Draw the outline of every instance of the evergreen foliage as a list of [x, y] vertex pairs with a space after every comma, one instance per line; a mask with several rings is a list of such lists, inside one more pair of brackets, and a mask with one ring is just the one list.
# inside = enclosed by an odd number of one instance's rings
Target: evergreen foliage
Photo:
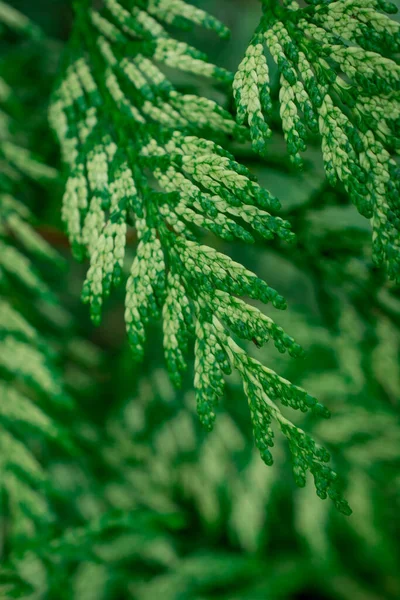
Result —
[[270, 130], [267, 123], [273, 108], [269, 84], [269, 72], [265, 50], [269, 52], [279, 71], [279, 110], [291, 160], [297, 165], [303, 163], [300, 154], [306, 149], [307, 139], [314, 134], [320, 135], [325, 170], [330, 184], [341, 181], [354, 204], [362, 215], [370, 219], [372, 224], [374, 256], [377, 264], [386, 266], [390, 278], [399, 281], [400, 268], [399, 173], [395, 157], [400, 148], [399, 130], [400, 104], [399, 100], [400, 68], [395, 59], [399, 55], [400, 24], [383, 13], [395, 13], [398, 9], [391, 2], [363, 0], [308, 0], [303, 8], [295, 1], [262, 0], [263, 16], [240, 65], [233, 85], [240, 123], [248, 121], [254, 149], [263, 153]]
[[[250, 151], [245, 127], [235, 124], [229, 110], [204, 97], [216, 81], [220, 99], [234, 78], [188, 44], [206, 30], [227, 38], [227, 28], [204, 12], [181, 0], [106, 0], [101, 3], [76, 2], [76, 18], [50, 108], [50, 120], [59, 137], [68, 175], [62, 213], [76, 258], [90, 260], [83, 295], [99, 328], [94, 330], [73, 300], [81, 285], [82, 267], [73, 262], [59, 224], [59, 173], [52, 167], [54, 146], [46, 133], [46, 90], [55, 74], [38, 61], [46, 85], [30, 80], [23, 56], [59, 56], [63, 47], [8, 4], [0, 2], [0, 149], [0, 597], [30, 600], [152, 600], [161, 596], [168, 600], [226, 599], [395, 600], [399, 597], [399, 480], [400, 300], [397, 288], [371, 262], [369, 223], [352, 209], [351, 181], [331, 189], [319, 160], [320, 138], [311, 135], [302, 173], [291, 167], [273, 100], [271, 116], [250, 114], [245, 77], [267, 82], [261, 50], [258, 66], [243, 62], [233, 84], [237, 102], [246, 108], [250, 134], [262, 157]], [[337, 37], [341, 27], [361, 46], [376, 43], [381, 56], [395, 59], [395, 24], [384, 15], [388, 2], [314, 2], [303, 9], [292, 2], [266, 3], [259, 34], [265, 35], [268, 10], [297, 39], [286, 20], [326, 27]], [[265, 342], [270, 338], [278, 349], [299, 358], [300, 346], [258, 308], [269, 301], [272, 315], [308, 349], [302, 360], [286, 360]], [[355, 513], [347, 520], [338, 511], [350, 512], [336, 486], [336, 475], [321, 460], [329, 456], [313, 439], [334, 453], [344, 492]], [[118, 326], [125, 297], [127, 331], [137, 365], [133, 363]], [[396, 92], [367, 88], [370, 101], [382, 102], [386, 94], [397, 108]], [[356, 120], [331, 88], [328, 96], [361, 131], [365, 120]], [[335, 502], [320, 502], [311, 485], [298, 490], [290, 471], [301, 486], [314, 475], [318, 496], [330, 496]], [[271, 99], [278, 95], [273, 76], [282, 81], [279, 58], [277, 73], [271, 63]], [[227, 399], [216, 428], [212, 428], [218, 400]], [[286, 304], [275, 288], [282, 289], [291, 309], [279, 312]], [[272, 189], [270, 193], [257, 183], [252, 171]], [[286, 419], [297, 408], [296, 426]], [[150, 323], [162, 317], [162, 332]], [[370, 33], [381, 26], [392, 35]], [[387, 142], [369, 125], [380, 144]], [[267, 143], [267, 121], [274, 135]], [[353, 15], [364, 17], [365, 31]], [[298, 118], [307, 125], [303, 105]], [[272, 426], [285, 434], [273, 438]], [[28, 105], [33, 95], [39, 110]], [[243, 387], [250, 411], [243, 406]], [[332, 73], [337, 68], [325, 55]]]
[[341, 511], [349, 515], [350, 509], [338, 490], [336, 473], [328, 466], [329, 454], [283, 415], [276, 401], [299, 411], [311, 410], [324, 418], [330, 413], [313, 397], [263, 365], [234, 342], [234, 337], [252, 341], [260, 347], [271, 338], [279, 351], [300, 357], [301, 347], [258, 308], [240, 299], [244, 296], [281, 309], [287, 307], [283, 297], [243, 265], [199, 241], [199, 229], [205, 229], [223, 239], [253, 242], [256, 237], [294, 242], [289, 223], [274, 215], [280, 205], [277, 199], [258, 185], [251, 173], [217, 142], [244, 136], [228, 112], [209, 99], [177, 92], [155, 62], [229, 83], [230, 74], [208, 63], [205, 56], [186, 44], [173, 39], [159, 22], [167, 21], [180, 27], [179, 6], [183, 9], [184, 20], [207, 25], [221, 35], [227, 34], [225, 28], [206, 14], [182, 2], [167, 8], [162, 3], [104, 1], [104, 8], [95, 11], [90, 2], [75, 2], [76, 20], [63, 77], [56, 90], [50, 112], [51, 123], [58, 136], [69, 172], [63, 204], [63, 217], [77, 257], [88, 254], [90, 263], [82, 298], [90, 304], [93, 321], [99, 323], [103, 300], [121, 280], [128, 222], [133, 221], [139, 242], [126, 285], [125, 318], [129, 341], [135, 358], [143, 359], [146, 325], [163, 313], [165, 354], [173, 382], [180, 384], [188, 338], [195, 336], [195, 386], [199, 419], [211, 431], [219, 398], [223, 395], [224, 377], [234, 369], [240, 374], [249, 405], [256, 444], [266, 465], [273, 464], [270, 449], [274, 444], [274, 425], [287, 439], [292, 453], [294, 474], [298, 484], [304, 487], [307, 470], [312, 472], [319, 497], [330, 497]]
[[[0, 79], [1, 98], [0, 123], [0, 161], [1, 167], [0, 194], [0, 371], [2, 380], [0, 384], [0, 473], [1, 519], [8, 518], [9, 540], [32, 535], [37, 527], [43, 527], [53, 518], [47, 502], [45, 490], [51, 486], [48, 476], [27, 440], [27, 433], [38, 437], [43, 444], [54, 442], [70, 448], [69, 436], [62, 426], [54, 420], [52, 413], [57, 406], [67, 407], [70, 402], [56, 365], [46, 329], [53, 324], [57, 315], [55, 297], [43, 278], [37, 263], [52, 263], [59, 267], [60, 256], [31, 228], [32, 216], [27, 208], [18, 198], [24, 195], [27, 178], [55, 181], [56, 171], [35, 160], [28, 150], [20, 144], [14, 110], [18, 102], [13, 92], [4, 79]], [[0, 3], [0, 19], [8, 27], [29, 35], [37, 35], [37, 29], [24, 17], [6, 5]], [[29, 307], [24, 305], [27, 295], [30, 299]]]
[[[65, 424], [72, 417], [81, 418], [73, 397], [73, 388], [63, 375], [62, 366], [73, 365], [72, 346], [86, 343], [76, 339], [71, 315], [60, 304], [52, 288], [55, 274], [65, 274], [64, 260], [37, 231], [38, 221], [27, 207], [37, 186], [43, 199], [46, 186], [55, 186], [58, 176], [57, 170], [48, 166], [28, 149], [30, 122], [25, 117], [21, 125], [21, 103], [16, 93], [3, 76], [13, 64], [13, 50], [24, 42], [21, 34], [33, 40], [41, 39], [40, 30], [16, 10], [0, 3], [0, 20], [4, 27], [4, 47], [8, 48], [7, 37], [12, 31], [19, 35], [2, 59], [0, 70], [0, 316], [0, 485], [1, 563], [14, 552], [31, 544], [32, 539], [50, 535], [57, 523], [56, 508], [59, 497], [58, 485], [49, 469], [49, 455], [71, 459], [77, 455], [76, 439]], [[0, 594], [2, 598], [14, 597], [14, 584], [19, 589], [18, 596], [27, 598], [30, 588], [29, 560], [25, 561], [25, 549], [21, 555], [21, 572], [4, 570], [1, 574]], [[76, 360], [75, 368], [79, 374], [80, 368]], [[34, 556], [32, 565], [35, 569], [37, 560]]]

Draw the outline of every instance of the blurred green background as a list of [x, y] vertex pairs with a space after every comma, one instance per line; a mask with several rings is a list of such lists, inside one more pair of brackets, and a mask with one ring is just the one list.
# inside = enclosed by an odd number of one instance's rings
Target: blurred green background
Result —
[[[311, 480], [305, 489], [295, 488], [287, 448], [278, 438], [271, 469], [263, 464], [253, 443], [249, 415], [239, 380], [231, 377], [212, 434], [204, 434], [198, 422], [192, 388], [193, 362], [181, 390], [173, 390], [164, 367], [160, 323], [149, 332], [145, 364], [133, 365], [125, 336], [123, 318], [123, 290], [114, 293], [106, 305], [102, 325], [95, 330], [79, 297], [87, 265], [78, 265], [71, 256], [60, 221], [63, 178], [44, 186], [32, 185], [24, 198], [38, 219], [37, 229], [64, 258], [64, 272], [46, 270], [46, 278], [65, 314], [47, 334], [79, 411], [60, 415], [63, 423], [79, 441], [80, 452], [73, 456], [54, 447], [39, 455], [55, 491], [50, 522], [43, 530], [30, 523], [2, 527], [0, 551], [5, 564], [13, 558], [15, 584], [28, 586], [19, 597], [88, 600], [201, 600], [219, 598], [229, 600], [371, 600], [400, 599], [400, 476], [399, 472], [400, 296], [371, 262], [369, 223], [357, 214], [341, 189], [333, 190], [326, 184], [318, 144], [310, 145], [302, 174], [292, 170], [276, 117], [268, 158], [262, 161], [246, 146], [234, 148], [235, 155], [256, 173], [261, 184], [278, 196], [299, 240], [296, 248], [288, 250], [272, 243], [256, 247], [218, 242], [220, 248], [250, 268], [286, 297], [289, 307], [278, 321], [308, 351], [304, 359], [291, 359], [268, 347], [255, 352], [266, 364], [317, 396], [333, 413], [327, 423], [299, 414], [295, 421], [331, 449], [336, 470], [340, 473], [354, 514], [348, 519], [337, 513], [331, 505], [318, 499]], [[27, 41], [6, 47], [0, 66], [21, 101], [19, 122], [28, 146], [48, 164], [61, 169], [57, 147], [46, 124], [47, 103], [73, 20], [70, 3], [64, 0], [14, 0], [9, 3], [41, 25], [50, 39], [37, 44]], [[234, 71], [259, 20], [260, 6], [257, 0], [205, 0], [198, 3], [231, 27], [232, 39], [226, 43], [201, 30], [177, 34], [208, 53], [213, 61]], [[223, 90], [185, 74], [171, 74], [177, 87], [218, 99], [228, 107], [232, 102]], [[128, 259], [133, 258], [135, 247], [129, 247]]]

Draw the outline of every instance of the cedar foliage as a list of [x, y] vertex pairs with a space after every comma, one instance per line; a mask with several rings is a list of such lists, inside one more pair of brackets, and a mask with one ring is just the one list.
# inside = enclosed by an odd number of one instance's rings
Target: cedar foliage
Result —
[[[28, 151], [36, 117], [44, 128], [42, 109], [29, 123], [14, 118], [17, 91], [4, 84], [0, 158], [5, 172], [1, 197], [2, 288], [1, 343], [1, 436], [2, 444], [1, 519], [5, 526], [0, 587], [4, 597], [37, 598], [214, 598], [294, 597], [312, 588], [322, 595], [329, 589], [337, 598], [365, 597], [366, 592], [393, 599], [398, 595], [395, 500], [398, 495], [398, 472], [399, 306], [395, 288], [370, 263], [369, 228], [353, 216], [347, 198], [356, 203], [350, 179], [335, 192], [326, 184], [316, 154], [307, 156], [302, 177], [287, 164], [281, 139], [273, 65], [270, 109], [271, 143], [267, 129], [251, 116], [243, 73], [254, 81], [258, 63], [243, 62], [233, 85], [240, 112], [245, 105], [252, 138], [283, 201], [283, 207], [232, 154], [260, 171], [261, 162], [247, 154], [247, 130], [235, 124], [229, 111], [204, 97], [201, 79], [195, 94], [162, 64], [220, 81], [227, 96], [233, 77], [185, 42], [176, 41], [176, 27], [190, 29], [190, 21], [226, 38], [225, 26], [185, 2], [107, 2], [93, 9], [80, 2], [50, 106], [50, 120], [61, 142], [67, 180], [62, 212], [76, 257], [90, 259], [83, 295], [97, 324], [101, 311], [112, 316], [125, 296], [127, 331], [134, 358], [147, 360], [131, 377], [132, 361], [104, 325], [100, 335], [102, 351], [77, 338], [71, 310], [61, 310], [51, 288], [64, 273], [59, 256], [41, 237], [26, 205], [53, 190], [52, 206], [58, 192], [57, 173]], [[289, 2], [281, 11], [277, 3], [265, 3], [263, 22], [256, 34], [290, 21], [312, 24], [320, 19], [340, 37], [363, 46], [361, 33], [334, 3], [314, 3], [311, 11]], [[355, 513], [348, 521], [304, 490], [294, 490], [287, 473], [291, 463], [297, 483], [304, 485], [306, 469], [313, 474], [319, 497], [330, 496], [341, 511], [350, 511], [336, 484], [336, 474], [319, 461], [328, 456], [312, 439], [332, 450]], [[284, 307], [283, 297], [240, 264], [244, 262], [283, 287], [292, 306], [280, 321], [307, 346], [307, 357], [299, 361], [300, 347], [257, 308], [267, 299], [274, 314]], [[49, 42], [36, 26], [6, 5], [0, 4], [8, 45], [9, 27], [30, 38], [27, 47], [46, 54]], [[374, 232], [375, 259], [379, 235], [384, 240], [386, 259], [394, 257], [396, 218], [390, 217], [389, 231]], [[290, 442], [273, 438], [275, 466], [265, 469], [251, 446], [252, 431], [264, 462], [271, 464], [272, 417]], [[317, 315], [305, 314], [293, 289], [304, 285], [318, 305]], [[252, 345], [261, 346], [269, 339], [299, 359], [289, 363], [262, 346], [255, 361]], [[287, 100], [281, 92], [279, 103], [290, 157], [296, 133], [288, 128]], [[210, 430], [225, 385], [226, 407], [212, 432], [203, 435], [195, 417], [196, 400], [201, 423]], [[162, 318], [165, 356], [174, 391], [165, 374], [154, 320]], [[369, 27], [389, 26], [378, 11], [389, 6], [369, 3]], [[396, 107], [396, 89], [368, 90], [374, 101], [383, 103], [385, 93]], [[333, 410], [331, 420], [320, 420], [327, 411], [310, 395], [288, 382], [296, 380]], [[386, 57], [390, 36], [374, 38], [369, 30], [364, 35]], [[303, 106], [294, 99], [295, 127], [308, 123]], [[301, 410], [294, 426], [276, 402]], [[379, 202], [379, 183], [370, 172], [370, 202]], [[398, 130], [392, 122], [378, 126], [372, 118], [369, 131]], [[243, 410], [243, 386], [250, 406], [251, 427]], [[287, 65], [278, 60], [277, 81], [281, 87]], [[351, 115], [334, 90], [330, 95], [349, 119]], [[6, 72], [15, 59], [12, 50], [1, 65]], [[363, 568], [353, 557], [359, 553], [370, 576], [367, 585]], [[247, 251], [241, 242], [257, 242], [257, 253]], [[396, 208], [388, 194], [384, 214]], [[111, 287], [124, 286], [106, 303]], [[398, 185], [395, 168], [386, 184]], [[230, 362], [236, 371], [224, 385]], [[285, 41], [280, 52], [296, 55]], [[94, 335], [81, 316], [86, 336]], [[356, 165], [356, 155], [348, 151], [349, 161]], [[306, 11], [293, 18], [286, 11]], [[297, 235], [294, 247], [289, 221]], [[288, 74], [288, 84], [301, 88]], [[317, 135], [308, 142], [318, 148]], [[189, 354], [194, 340], [194, 364]], [[388, 275], [397, 268], [395, 257]]]
[[313, 397], [255, 360], [234, 339], [251, 340], [260, 347], [271, 338], [278, 350], [297, 358], [302, 353], [299, 345], [259, 309], [240, 298], [246, 297], [284, 309], [286, 301], [262, 279], [229, 257], [200, 242], [199, 227], [223, 239], [254, 243], [255, 236], [292, 242], [294, 237], [288, 222], [270, 214], [280, 208], [279, 200], [257, 184], [250, 172], [223, 148], [224, 137], [239, 138], [245, 135], [226, 111], [209, 99], [178, 93], [155, 63], [159, 62], [229, 83], [229, 73], [206, 62], [206, 56], [172, 38], [158, 21], [181, 25], [180, 8], [186, 20], [209, 27], [224, 36], [227, 30], [217, 21], [186, 3], [126, 2], [107, 0], [101, 10], [92, 9], [90, 2], [75, 2], [76, 19], [64, 74], [54, 96], [50, 111], [51, 124], [58, 136], [69, 173], [63, 204], [63, 217], [77, 255], [88, 253], [90, 263], [82, 298], [91, 305], [91, 318], [98, 324], [103, 300], [121, 280], [126, 238], [126, 220], [133, 220], [139, 242], [126, 284], [125, 321], [133, 356], [143, 359], [146, 324], [162, 315], [165, 354], [173, 382], [180, 383], [189, 338], [195, 336], [195, 387], [199, 417], [205, 428], [212, 430], [218, 401], [224, 391], [224, 376], [235, 370], [240, 374], [250, 410], [256, 444], [266, 465], [273, 464], [270, 449], [274, 444], [274, 426], [287, 438], [293, 458], [293, 469], [297, 484], [304, 487], [308, 470], [313, 476], [319, 497], [330, 497], [342, 513], [352, 512], [337, 486], [337, 475], [328, 465], [329, 453], [283, 415], [278, 402], [295, 410], [310, 410], [325, 418], [330, 413]]

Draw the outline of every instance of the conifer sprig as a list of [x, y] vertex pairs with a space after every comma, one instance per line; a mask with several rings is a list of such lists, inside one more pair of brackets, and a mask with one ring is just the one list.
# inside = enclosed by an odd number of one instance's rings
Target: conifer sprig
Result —
[[270, 92], [269, 75], [266, 52], [277, 65], [280, 85], [279, 100], [282, 126], [291, 159], [297, 166], [302, 164], [301, 154], [305, 149], [310, 135], [319, 133], [326, 175], [332, 185], [340, 180], [360, 213], [371, 220], [373, 231], [373, 252], [376, 263], [385, 266], [391, 279], [400, 281], [400, 176], [395, 157], [400, 147], [400, 67], [397, 60], [400, 48], [400, 25], [385, 14], [396, 12], [396, 7], [389, 2], [364, 0], [308, 0], [306, 6], [301, 8], [299, 3], [273, 0], [262, 0], [263, 16], [236, 74], [233, 86], [238, 112], [238, 121], [249, 125], [254, 148], [261, 153], [265, 152], [265, 142], [270, 133], [269, 122], [273, 106]]
[[[28, 539], [39, 531], [44, 531], [54, 518], [50, 498], [55, 489], [42, 461], [42, 451], [54, 444], [70, 452], [74, 447], [69, 432], [58, 422], [57, 410], [69, 411], [73, 405], [58, 367], [50, 333], [54, 327], [53, 315], [64, 315], [57, 305], [57, 300], [46, 280], [44, 272], [53, 268], [60, 268], [61, 256], [34, 230], [34, 217], [23, 201], [32, 180], [39, 182], [54, 182], [58, 174], [56, 170], [42, 163], [26, 147], [25, 130], [16, 117], [20, 103], [14, 91], [4, 78], [8, 66], [8, 56], [2, 60], [0, 75], [0, 341], [0, 517], [2, 528], [6, 533], [2, 557], [7, 544]], [[33, 38], [41, 37], [41, 31], [22, 14], [0, 1], [0, 23], [6, 32], [10, 29]]]
[[2, 299], [0, 303], [0, 414], [0, 492], [4, 498], [0, 513], [0, 518], [8, 521], [8, 538], [31, 536], [36, 529], [49, 524], [53, 517], [47, 498], [51, 488], [49, 478], [36, 454], [27, 440], [33, 435], [44, 447], [51, 442], [70, 450], [72, 446], [69, 435], [54, 417], [54, 408], [61, 407], [64, 411], [71, 403], [66, 393], [48, 341], [25, 315], [21, 307], [21, 297], [29, 293], [32, 312], [38, 298], [49, 310], [54, 302], [53, 295], [27, 254], [42, 260], [57, 262], [54, 251], [37, 235], [28, 223], [29, 211], [9, 194], [0, 193], [0, 290]]
[[50, 112], [50, 121], [59, 139], [69, 173], [63, 204], [63, 216], [76, 255], [88, 255], [90, 264], [83, 290], [84, 301], [90, 304], [93, 321], [99, 324], [103, 300], [122, 279], [127, 225], [133, 222], [139, 242], [126, 285], [125, 320], [130, 345], [137, 360], [143, 357], [147, 323], [163, 315], [165, 357], [173, 380], [177, 385], [186, 366], [185, 355], [188, 339], [194, 336], [196, 365], [195, 385], [199, 417], [207, 429], [212, 429], [217, 404], [224, 391], [224, 375], [235, 369], [240, 374], [249, 403], [256, 443], [266, 464], [272, 464], [273, 424], [287, 437], [293, 457], [296, 481], [303, 486], [307, 470], [313, 474], [319, 496], [330, 496], [342, 513], [351, 512], [338, 492], [335, 473], [326, 464], [330, 456], [283, 416], [276, 402], [304, 411], [310, 409], [325, 417], [328, 413], [316, 400], [251, 357], [235, 343], [233, 337], [263, 345], [270, 337], [280, 352], [288, 351], [293, 357], [301, 354], [300, 346], [261, 311], [239, 298], [247, 297], [285, 309], [285, 300], [262, 279], [200, 240], [202, 229], [228, 241], [236, 239], [251, 243], [256, 238], [279, 238], [284, 242], [292, 242], [294, 237], [287, 222], [274, 215], [280, 205], [277, 199], [258, 185], [251, 173], [222, 147], [228, 138], [243, 138], [244, 130], [236, 124], [227, 111], [209, 99], [178, 92], [157, 64], [161, 63], [229, 83], [232, 75], [208, 62], [206, 56], [190, 46], [169, 36], [161, 22], [180, 24], [199, 23], [225, 37], [227, 31], [219, 22], [185, 2], [105, 0], [103, 8], [95, 11], [89, 3], [75, 2], [76, 21], [64, 75], [56, 90]]

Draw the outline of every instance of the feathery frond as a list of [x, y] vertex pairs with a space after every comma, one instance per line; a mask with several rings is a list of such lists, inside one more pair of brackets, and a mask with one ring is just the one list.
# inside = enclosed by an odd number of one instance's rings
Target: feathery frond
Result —
[[[251, 133], [263, 158], [238, 143], [248, 135], [224, 110], [200, 95], [216, 81], [220, 99], [233, 78], [188, 45], [201, 35], [227, 37], [226, 27], [183, 0], [109, 0], [77, 2], [78, 17], [56, 88], [52, 117], [60, 132], [68, 179], [63, 212], [76, 255], [91, 259], [84, 292], [96, 323], [103, 315], [104, 325], [96, 331], [75, 304], [82, 273], [66, 248], [68, 240], [59, 229], [60, 179], [53, 168], [54, 146], [46, 129], [47, 99], [64, 42], [42, 36], [31, 22], [0, 0], [1, 59], [0, 75], [0, 597], [28, 600], [133, 600], [215, 598], [230, 600], [286, 600], [331, 595], [341, 599], [399, 599], [399, 476], [400, 302], [398, 292], [371, 263], [369, 223], [352, 208], [343, 186], [332, 189], [324, 177], [316, 128], [302, 173], [290, 166], [284, 135], [276, 131], [269, 147], [264, 142], [268, 126], [275, 130], [279, 117], [272, 101], [269, 120], [254, 100]], [[306, 16], [321, 9], [332, 33], [339, 26], [361, 37], [358, 19], [341, 17], [345, 6], [362, 4], [346, 2], [270, 4], [284, 23], [287, 8]], [[40, 4], [19, 0], [59, 38], [59, 16], [70, 9], [68, 0]], [[327, 454], [314, 440], [335, 451], [335, 468], [341, 473], [343, 493], [355, 511], [351, 519], [343, 519], [335, 508], [349, 512], [337, 491], [334, 472], [323, 467]], [[362, 44], [374, 43], [371, 26], [390, 27], [379, 2], [364, 2], [369, 21]], [[239, 155], [285, 202], [277, 219], [278, 203], [239, 162]], [[283, 360], [267, 341], [297, 357], [301, 348], [284, 331], [308, 346], [305, 360]], [[134, 365], [117, 320], [122, 320], [125, 295], [128, 334], [135, 357], [143, 363]], [[267, 82], [272, 62], [258, 49], [259, 82]], [[381, 57], [396, 58], [394, 43], [383, 33], [379, 38]], [[291, 471], [300, 486], [314, 477], [319, 497], [331, 496], [335, 502], [320, 502], [312, 485], [297, 489]], [[187, 31], [194, 25], [203, 27], [180, 37], [185, 43], [171, 38], [177, 26]], [[252, 26], [239, 16], [236, 40]], [[292, 239], [286, 218], [296, 232], [296, 250], [284, 238]], [[273, 288], [282, 290], [292, 310], [277, 313], [286, 303]], [[212, 428], [222, 395], [227, 406]], [[305, 121], [306, 98], [302, 106], [295, 130]], [[104, 300], [118, 282], [123, 284], [110, 301]], [[69, 31], [70, 19], [62, 19], [63, 39]], [[318, 418], [329, 413], [313, 396], [334, 412], [331, 419]], [[368, 101], [384, 97], [369, 90]], [[296, 428], [287, 418], [296, 410]], [[330, 86], [330, 94], [350, 118]], [[245, 4], [247, 16], [258, 4]], [[273, 304], [267, 316], [260, 305]], [[279, 313], [279, 326], [269, 317]], [[229, 61], [236, 61], [234, 43]], [[277, 240], [264, 244], [275, 231]], [[340, 72], [329, 58], [330, 70]], [[150, 325], [158, 317], [163, 326]]]
[[[39, 441], [42, 448], [55, 444], [70, 451], [72, 446], [69, 434], [53, 415], [56, 409], [67, 410], [71, 402], [59, 372], [51, 345], [51, 337], [45, 331], [54, 324], [52, 315], [57, 314], [57, 300], [42, 275], [49, 268], [60, 268], [61, 259], [55, 251], [37, 234], [32, 225], [33, 218], [26, 206], [15, 197], [23, 196], [23, 189], [30, 179], [54, 181], [57, 172], [36, 160], [27, 149], [20, 144], [17, 124], [13, 115], [13, 107], [17, 102], [12, 90], [0, 78], [2, 93], [0, 100], [0, 290], [0, 471], [1, 519], [7, 522], [7, 541], [26, 538], [49, 525], [54, 516], [47, 500], [52, 486], [35, 447]], [[0, 3], [0, 20], [6, 24], [26, 33], [35, 33], [36, 29], [24, 16]]]
[[400, 68], [398, 61], [400, 46], [400, 24], [386, 15], [397, 11], [393, 3], [377, 0], [308, 0], [302, 8], [298, 2], [262, 0], [263, 16], [236, 74], [233, 86], [238, 112], [238, 122], [248, 124], [255, 151], [266, 152], [266, 140], [271, 132], [268, 124], [274, 107], [271, 95], [269, 71], [266, 52], [277, 66], [279, 81], [279, 111], [290, 157], [294, 164], [302, 165], [301, 154], [306, 148], [309, 137], [318, 134], [320, 138], [325, 170], [329, 181], [333, 186], [340, 180], [359, 212], [371, 221], [373, 232], [373, 254], [377, 264], [385, 266], [390, 279], [400, 281], [400, 175], [396, 159], [400, 146], [399, 128], [400, 108]]
[[63, 76], [56, 90], [50, 112], [50, 122], [58, 137], [69, 173], [63, 204], [63, 216], [76, 256], [89, 256], [90, 264], [83, 292], [84, 301], [90, 304], [93, 321], [99, 323], [104, 299], [122, 279], [127, 227], [133, 223], [139, 241], [126, 286], [125, 319], [129, 341], [135, 358], [143, 358], [147, 324], [163, 313], [165, 353], [173, 380], [178, 384], [185, 365], [184, 354], [188, 338], [195, 336], [196, 375], [195, 384], [199, 417], [207, 429], [212, 429], [216, 406], [224, 388], [224, 375], [234, 369], [240, 374], [250, 409], [256, 442], [266, 464], [272, 463], [273, 424], [288, 438], [297, 483], [304, 486], [306, 471], [312, 472], [319, 496], [331, 498], [346, 515], [351, 511], [337, 489], [337, 475], [327, 464], [330, 455], [284, 416], [276, 402], [300, 411], [311, 410], [322, 417], [329, 414], [313, 397], [253, 359], [233, 339], [252, 340], [259, 347], [271, 338], [278, 350], [296, 357], [302, 353], [299, 344], [259, 310], [239, 297], [247, 297], [283, 309], [286, 305], [282, 296], [245, 267], [200, 240], [202, 229], [224, 240], [251, 242], [260, 237], [292, 243], [294, 236], [288, 223], [274, 214], [280, 206], [278, 200], [258, 185], [251, 173], [223, 148], [229, 138], [243, 139], [244, 129], [236, 125], [228, 112], [209, 99], [178, 92], [157, 64], [178, 68], [225, 83], [231, 81], [231, 74], [207, 62], [206, 56], [190, 46], [171, 37], [161, 22], [181, 25], [183, 20], [202, 24], [225, 36], [226, 30], [220, 23], [186, 3], [141, 2], [106, 0], [98, 11], [88, 2], [75, 2], [76, 21]]

